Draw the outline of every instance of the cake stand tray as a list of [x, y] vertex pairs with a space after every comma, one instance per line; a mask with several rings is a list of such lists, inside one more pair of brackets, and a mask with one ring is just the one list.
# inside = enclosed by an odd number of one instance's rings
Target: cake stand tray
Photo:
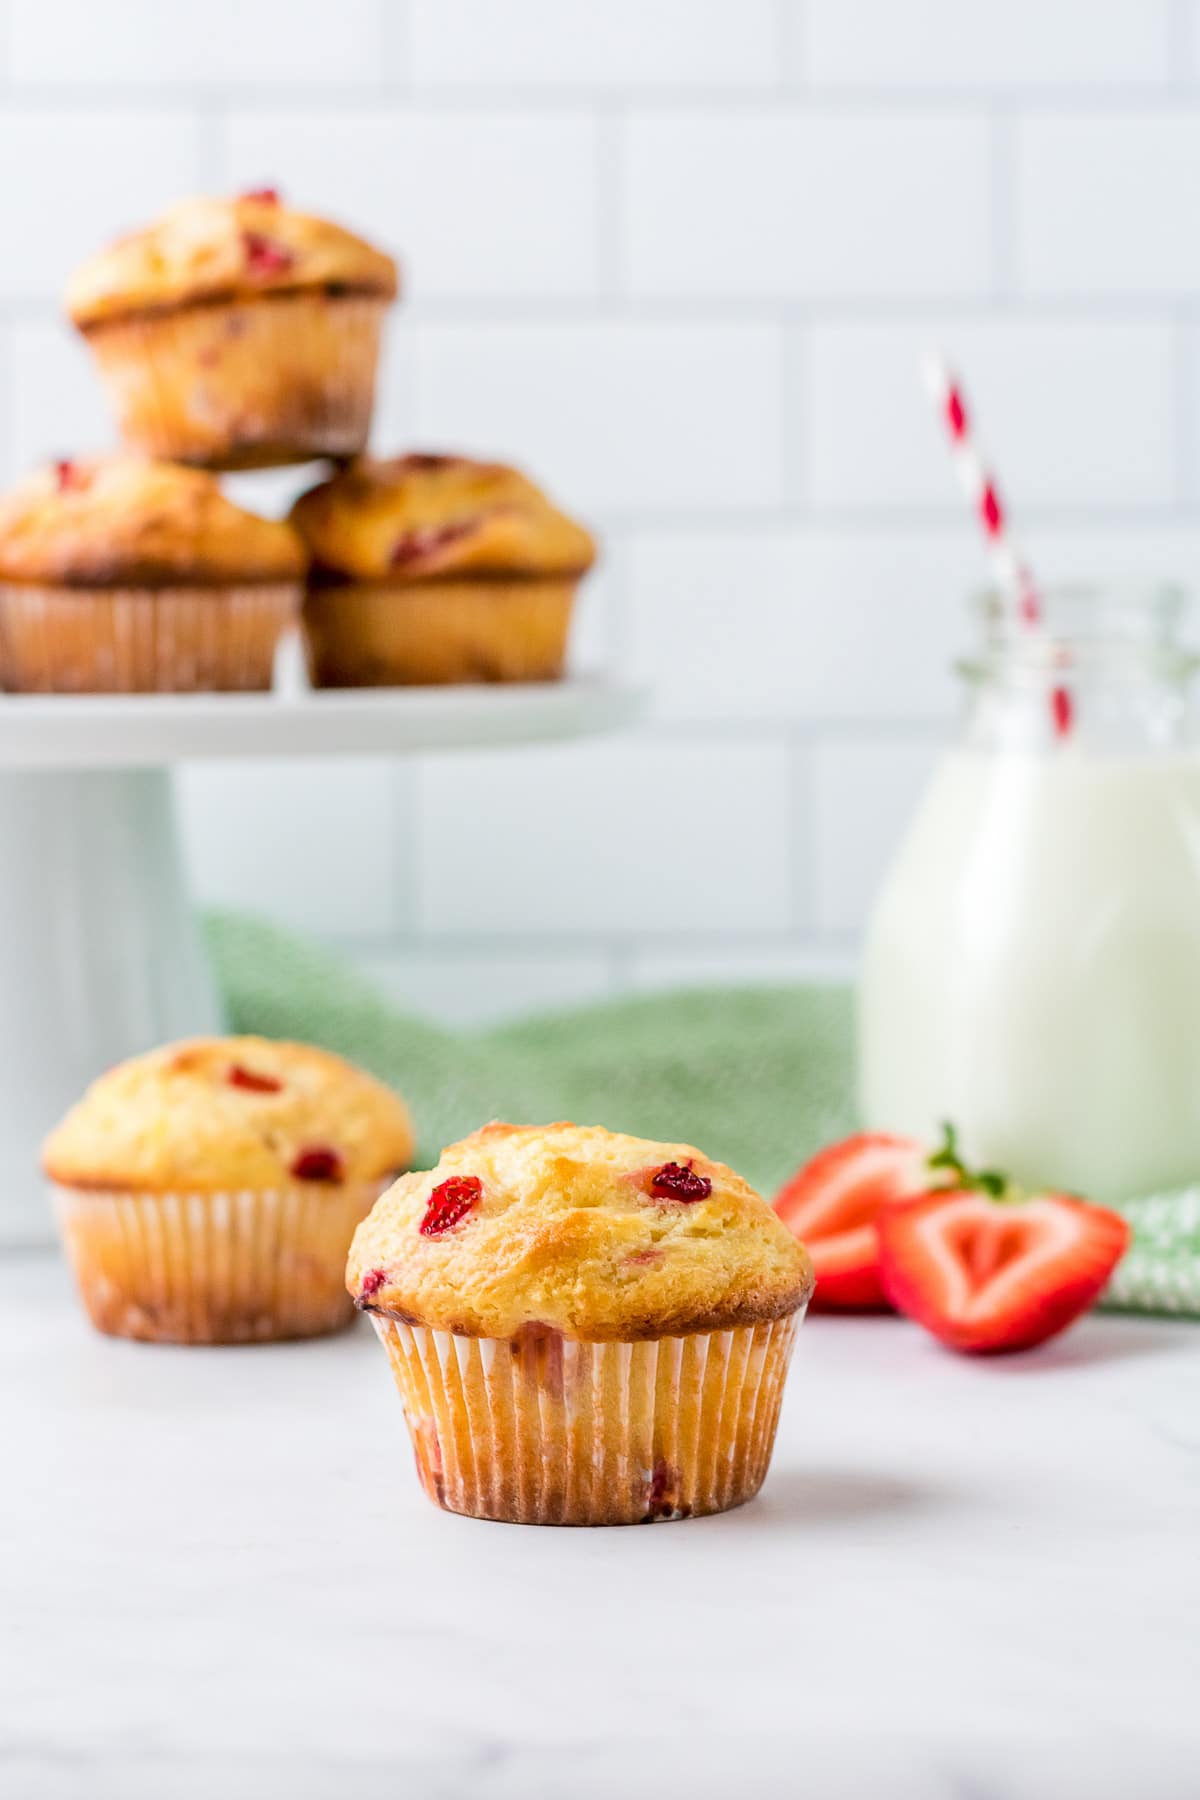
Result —
[[162, 767], [193, 759], [383, 754], [524, 744], [584, 736], [624, 726], [641, 709], [640, 691], [598, 676], [580, 676], [557, 683], [261, 694], [66, 696], [0, 696], [0, 770], [86, 770]]
[[218, 994], [205, 957], [182, 869], [170, 768], [189, 759], [377, 755], [508, 746], [581, 737], [623, 727], [642, 709], [639, 690], [601, 677], [581, 676], [553, 684], [250, 695], [112, 696], [0, 696], [0, 1203], [0, 1244], [44, 1242], [51, 1224], [36, 1173], [38, 1146], [44, 1133], [101, 1070], [158, 1042], [223, 1028]]

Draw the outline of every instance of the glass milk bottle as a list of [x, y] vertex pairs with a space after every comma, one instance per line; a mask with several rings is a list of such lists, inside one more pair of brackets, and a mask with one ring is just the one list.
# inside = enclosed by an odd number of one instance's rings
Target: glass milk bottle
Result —
[[1110, 1200], [1200, 1177], [1200, 766], [1193, 754], [1187, 695], [1195, 662], [1176, 642], [1182, 598], [1178, 592], [1073, 588], [1043, 594], [1045, 631], [1024, 629], [994, 596], [983, 601], [981, 650], [961, 669], [971, 693], [960, 741], [941, 762], [879, 895], [866, 944], [859, 997], [859, 1102], [866, 1125], [932, 1139], [944, 1119], [956, 1123], [968, 1159], [1008, 1170], [1017, 1180]]

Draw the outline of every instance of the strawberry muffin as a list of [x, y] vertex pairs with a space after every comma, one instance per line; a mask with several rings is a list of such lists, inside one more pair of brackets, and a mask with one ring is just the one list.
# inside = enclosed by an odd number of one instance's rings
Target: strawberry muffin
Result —
[[532, 482], [512, 468], [458, 456], [411, 454], [388, 460], [362, 459], [300, 497], [290, 515], [311, 553], [312, 567], [303, 620], [312, 675], [318, 686], [341, 686], [549, 680], [561, 675], [576, 588], [595, 558], [595, 542], [585, 529], [558, 510]]
[[306, 554], [287, 523], [265, 520], [232, 504], [209, 474], [125, 456], [106, 459], [57, 462], [30, 475], [0, 500], [0, 685], [15, 691], [104, 692], [268, 689], [277, 640], [298, 614]]
[[450, 1511], [517, 1523], [624, 1525], [724, 1511], [754, 1497], [767, 1472], [793, 1339], [814, 1284], [808, 1255], [766, 1204], [738, 1175], [694, 1149], [560, 1123], [538, 1128], [493, 1124], [445, 1150], [434, 1171], [403, 1176], [378, 1202], [353, 1236], [347, 1284], [385, 1346], [404, 1406], [421, 1480], [431, 1498]]
[[42, 1155], [67, 1256], [93, 1325], [111, 1335], [181, 1344], [259, 1341], [322, 1334], [346, 1325], [354, 1314], [342, 1285], [350, 1236], [386, 1182], [408, 1163], [414, 1141], [406, 1108], [392, 1091], [330, 1052], [302, 1045], [249, 1037], [199, 1040], [167, 1046], [122, 1064], [99, 1078], [49, 1137]]
[[274, 190], [264, 188], [238, 197], [181, 201], [151, 226], [113, 243], [76, 270], [67, 289], [67, 311], [92, 351], [129, 445], [154, 455], [215, 468], [246, 468], [355, 454], [367, 440], [384, 316], [398, 289], [393, 260], [337, 224], [286, 208]]

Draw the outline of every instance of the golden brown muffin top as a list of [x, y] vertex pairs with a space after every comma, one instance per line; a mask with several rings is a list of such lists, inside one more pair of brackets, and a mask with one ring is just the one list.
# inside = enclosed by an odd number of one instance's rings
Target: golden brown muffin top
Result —
[[287, 522], [265, 520], [232, 504], [209, 473], [126, 455], [55, 463], [34, 471], [0, 499], [0, 580], [91, 587], [295, 581], [303, 574], [306, 558], [301, 540]]
[[180, 1193], [278, 1189], [298, 1181], [341, 1184], [378, 1182], [407, 1166], [414, 1142], [407, 1109], [394, 1092], [333, 1053], [306, 1045], [252, 1037], [196, 1039], [168, 1045], [119, 1065], [98, 1078], [47, 1139], [43, 1149], [44, 1172], [58, 1184], [85, 1189]]
[[67, 284], [67, 314], [81, 330], [113, 320], [189, 305], [316, 289], [395, 296], [398, 272], [392, 259], [337, 224], [284, 207], [274, 190], [264, 189], [231, 198], [194, 198], [177, 203], [149, 227], [121, 238], [77, 267]]
[[290, 514], [319, 568], [345, 578], [408, 583], [449, 575], [581, 575], [595, 559], [595, 542], [587, 531], [553, 506], [541, 490], [514, 468], [453, 455], [414, 453], [390, 459], [362, 458], [299, 497]]
[[542, 1325], [582, 1340], [628, 1340], [728, 1328], [789, 1314], [807, 1301], [815, 1281], [808, 1254], [768, 1206], [737, 1174], [688, 1145], [655, 1142], [568, 1123], [526, 1128], [494, 1123], [444, 1150], [434, 1171], [403, 1175], [376, 1203], [353, 1237], [346, 1283], [359, 1306], [460, 1335], [507, 1338], [527, 1326]]

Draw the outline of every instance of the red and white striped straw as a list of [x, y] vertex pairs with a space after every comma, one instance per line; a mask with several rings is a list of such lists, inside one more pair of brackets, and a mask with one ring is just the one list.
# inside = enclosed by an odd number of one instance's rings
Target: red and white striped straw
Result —
[[[1011, 597], [1018, 620], [1033, 634], [1043, 630], [1043, 609], [1038, 589], [1029, 565], [1019, 551], [1009, 529], [1007, 515], [994, 477], [989, 473], [975, 437], [962, 388], [943, 357], [931, 355], [924, 359], [923, 370], [928, 390], [946, 430], [952, 457], [964, 494], [979, 518], [994, 575], [1001, 592]], [[1061, 738], [1071, 732], [1073, 708], [1070, 692], [1058, 685], [1051, 692], [1052, 719], [1056, 735]]]

